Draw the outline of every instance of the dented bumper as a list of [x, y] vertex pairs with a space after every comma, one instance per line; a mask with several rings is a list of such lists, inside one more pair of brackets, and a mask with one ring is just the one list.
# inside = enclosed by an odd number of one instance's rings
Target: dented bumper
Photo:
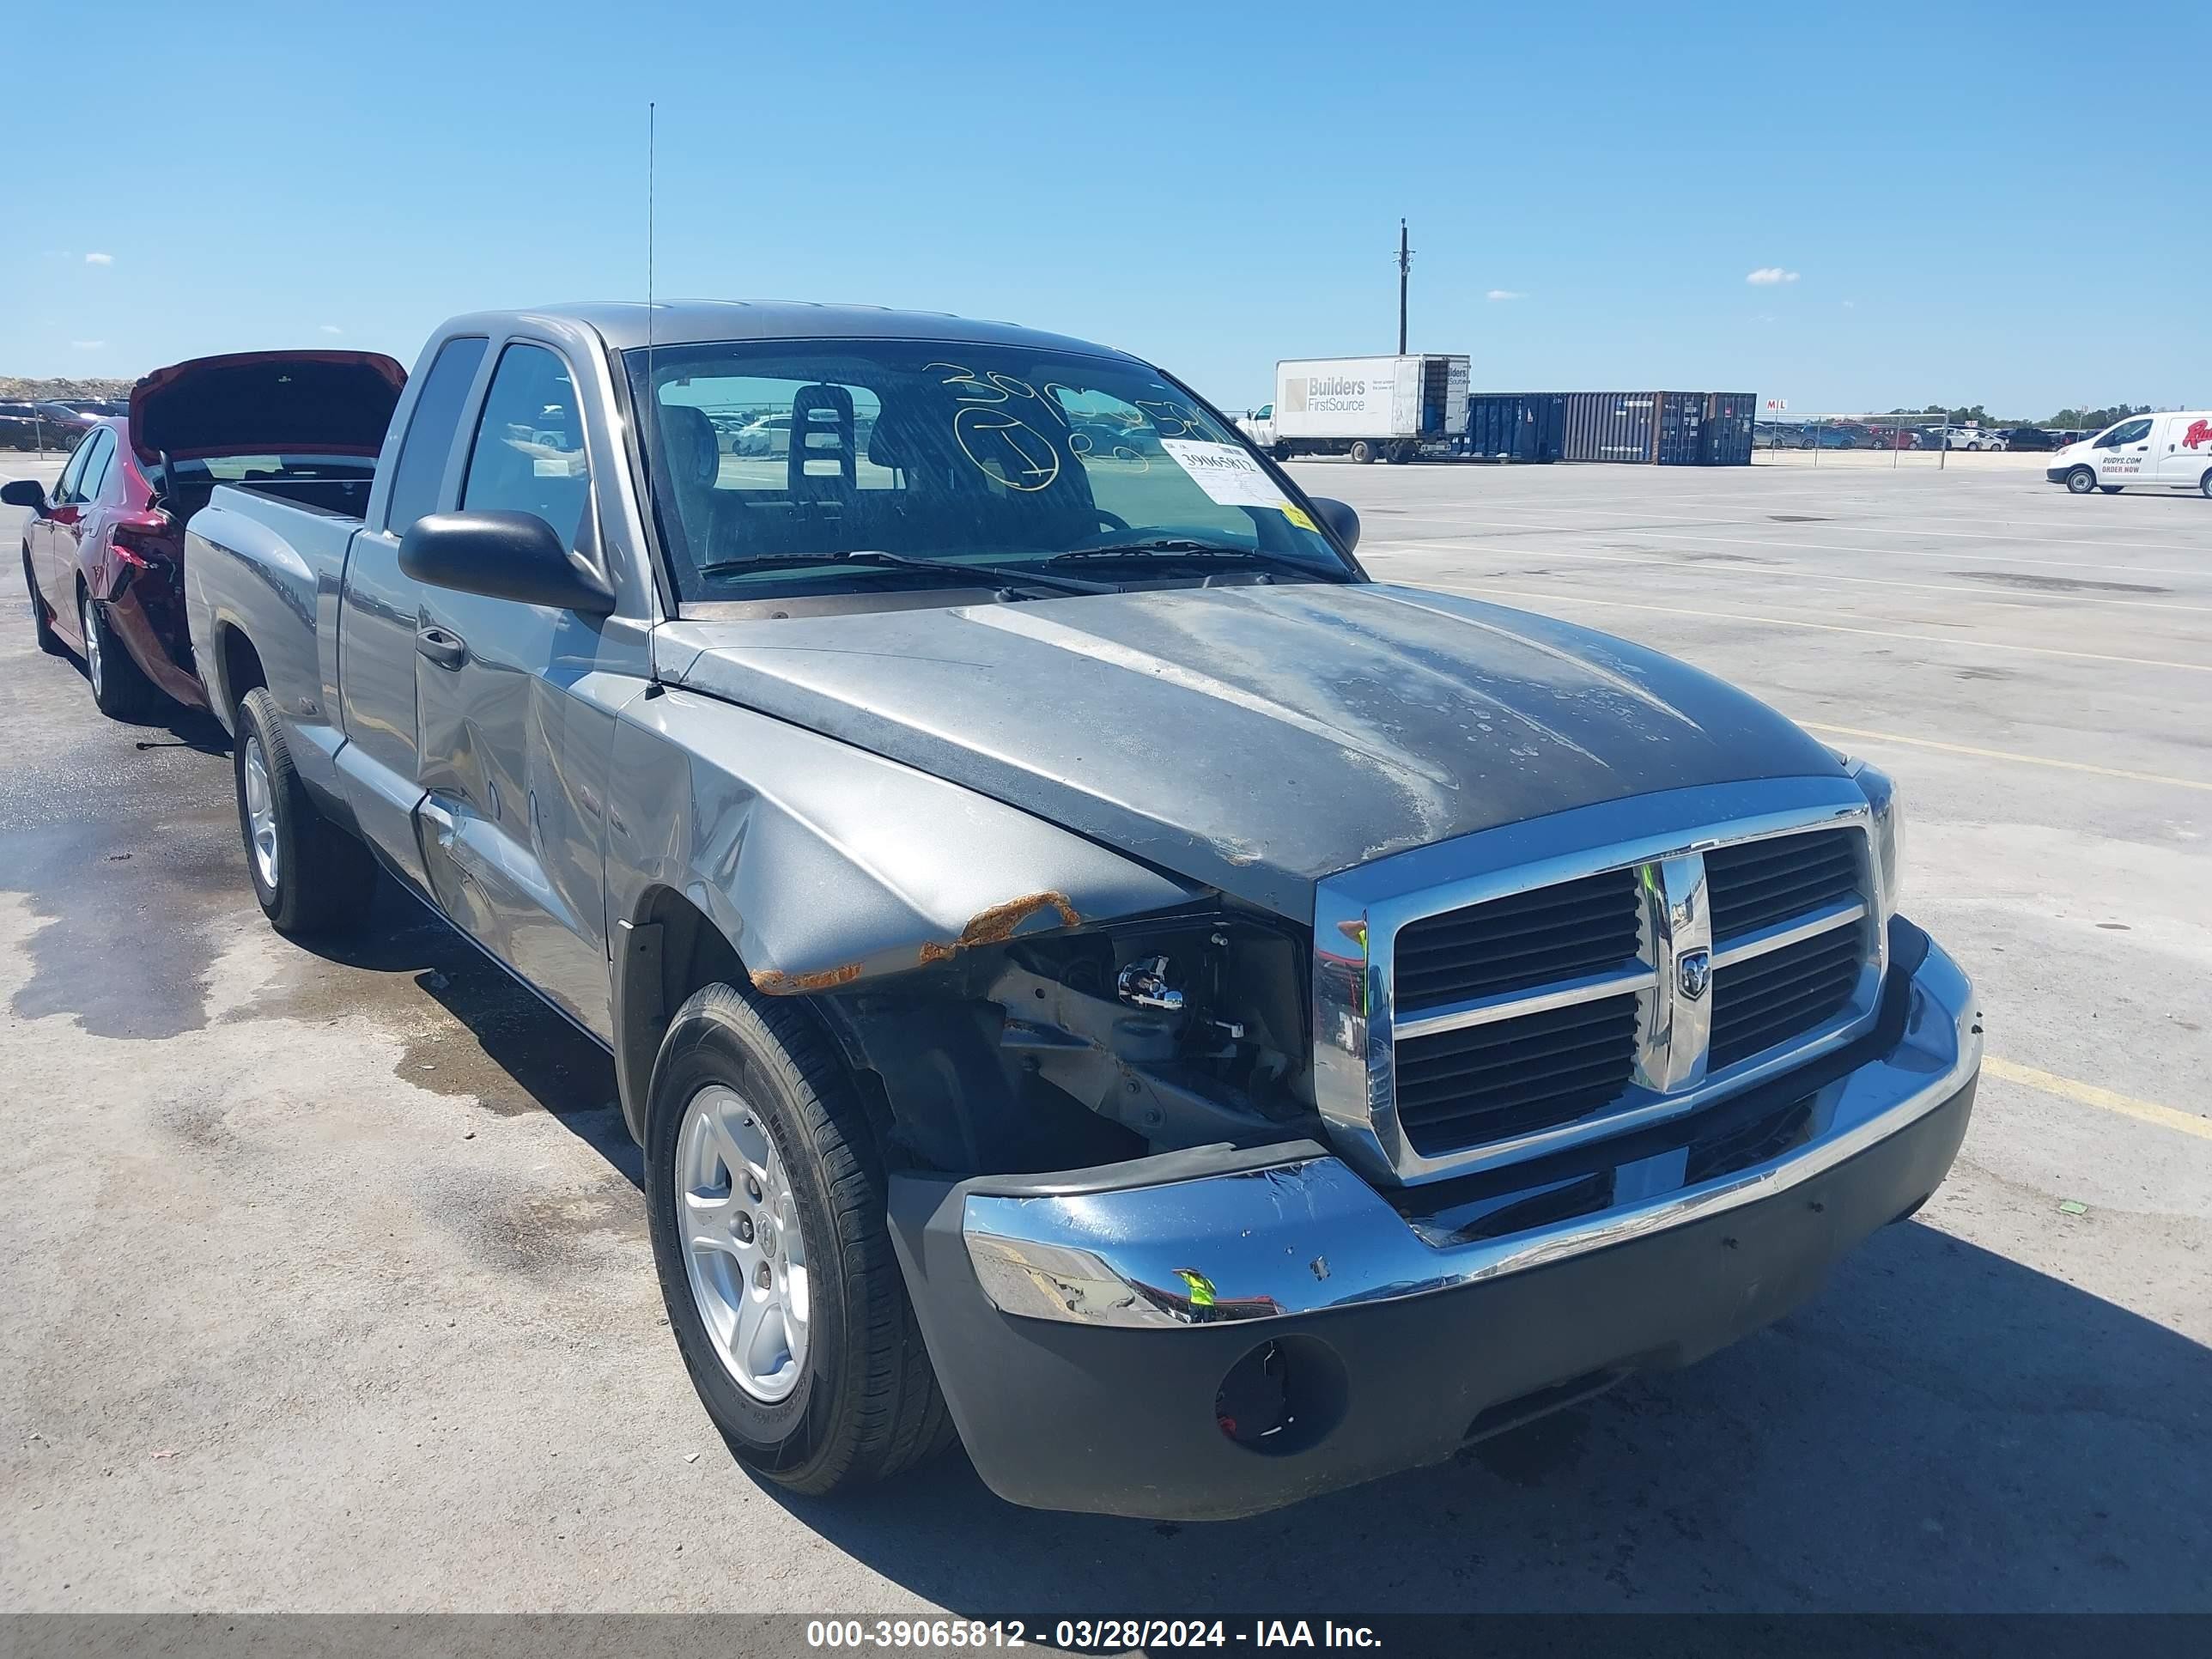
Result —
[[[1972, 988], [1951, 959], [1929, 945], [1918, 960], [1896, 963], [1875, 1030], [1819, 1068], [1741, 1098], [1727, 1109], [1733, 1133], [1757, 1111], [1803, 1115], [1788, 1152], [1686, 1187], [1500, 1237], [1455, 1240], [1422, 1219], [1439, 1191], [1411, 1188], [1389, 1200], [1315, 1142], [1249, 1150], [1204, 1149], [1062, 1176], [940, 1181], [894, 1177], [893, 1229], [933, 1363], [975, 1467], [1001, 1497], [1036, 1506], [1189, 1519], [1244, 1515], [1448, 1456], [1466, 1441], [1586, 1395], [1632, 1370], [1685, 1364], [1781, 1316], [1814, 1291], [1828, 1267], [1869, 1234], [1922, 1203], [1949, 1170], [1970, 1113], [1982, 1046]], [[1272, 1376], [1268, 1434], [1234, 1438], [1228, 1425], [1259, 1370]]]

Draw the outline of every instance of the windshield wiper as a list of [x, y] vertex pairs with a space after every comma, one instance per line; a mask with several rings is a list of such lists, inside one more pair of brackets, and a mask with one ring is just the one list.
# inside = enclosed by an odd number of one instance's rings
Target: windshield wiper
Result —
[[716, 561], [696, 568], [695, 574], [705, 578], [772, 567], [856, 563], [875, 568], [911, 568], [957, 576], [976, 586], [1000, 588], [1024, 580], [1069, 593], [1093, 593], [1119, 591], [1113, 585], [1088, 582], [1067, 576], [1046, 575], [1026, 566], [994, 567], [921, 558], [877, 550], [817, 554], [767, 554]]
[[1219, 561], [1260, 564], [1327, 580], [1329, 573], [1295, 556], [1188, 538], [1162, 537], [1074, 550], [1054, 556], [1045, 562], [1048, 564], [1098, 560], [1158, 558], [1167, 561]]

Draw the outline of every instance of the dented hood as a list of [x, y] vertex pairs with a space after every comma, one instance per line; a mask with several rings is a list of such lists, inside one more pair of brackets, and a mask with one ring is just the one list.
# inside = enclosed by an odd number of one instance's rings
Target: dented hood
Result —
[[666, 625], [655, 638], [662, 678], [811, 728], [980, 792], [1171, 871], [1285, 915], [1309, 920], [1316, 878], [1408, 848], [1639, 793], [1790, 775], [1836, 775], [1832, 754], [1766, 705], [1686, 665], [1616, 638], [1527, 613], [1411, 587], [1369, 583], [1188, 588], [1009, 604]]
[[155, 370], [136, 383], [130, 398], [129, 432], [134, 451], [150, 465], [165, 453], [173, 460], [270, 453], [375, 456], [406, 380], [404, 368], [386, 355], [354, 350], [304, 349], [242, 353], [198, 358]]

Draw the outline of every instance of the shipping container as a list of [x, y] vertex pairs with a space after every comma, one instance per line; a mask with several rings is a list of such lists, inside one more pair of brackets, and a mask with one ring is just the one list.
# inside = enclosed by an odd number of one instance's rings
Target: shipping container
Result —
[[1708, 465], [1747, 465], [1751, 462], [1758, 398], [1751, 392], [1728, 393], [1707, 393], [1703, 445], [1698, 464]]
[[[1484, 394], [1471, 399], [1468, 451], [1480, 457], [1497, 435], [1488, 428], [1478, 433], [1473, 411], [1476, 406], [1537, 405], [1554, 402], [1563, 406], [1559, 458], [1571, 461], [1680, 465], [1749, 465], [1756, 396], [1751, 393], [1638, 392], [1530, 394]], [[1486, 412], [1485, 421], [1500, 418]]]
[[1469, 399], [1466, 453], [1477, 459], [1528, 464], [1551, 463], [1562, 458], [1565, 397], [1562, 394], [1508, 395], [1481, 395]]

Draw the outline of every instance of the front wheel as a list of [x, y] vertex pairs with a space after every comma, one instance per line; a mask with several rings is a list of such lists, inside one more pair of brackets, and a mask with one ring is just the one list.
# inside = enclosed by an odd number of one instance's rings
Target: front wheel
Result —
[[655, 1262], [672, 1332], [699, 1398], [734, 1455], [782, 1485], [817, 1496], [881, 1479], [929, 1457], [954, 1438], [889, 1237], [883, 1164], [859, 1095], [835, 1049], [804, 1006], [714, 984], [692, 995], [676, 1013], [662, 1042], [651, 1080], [645, 1185]]
[[2110, 495], [2116, 495], [2121, 492], [2123, 486], [2114, 485], [2099, 485], [2102, 492]]
[[2090, 493], [2097, 487], [2094, 471], [2087, 467], [2075, 467], [2065, 477], [2065, 486], [2070, 493], [2079, 495]]
[[363, 843], [325, 816], [295, 773], [275, 701], [264, 687], [249, 690], [238, 707], [234, 757], [235, 792], [250, 879], [264, 915], [280, 933], [301, 935], [342, 932], [359, 923], [368, 909], [376, 880], [374, 858]]

